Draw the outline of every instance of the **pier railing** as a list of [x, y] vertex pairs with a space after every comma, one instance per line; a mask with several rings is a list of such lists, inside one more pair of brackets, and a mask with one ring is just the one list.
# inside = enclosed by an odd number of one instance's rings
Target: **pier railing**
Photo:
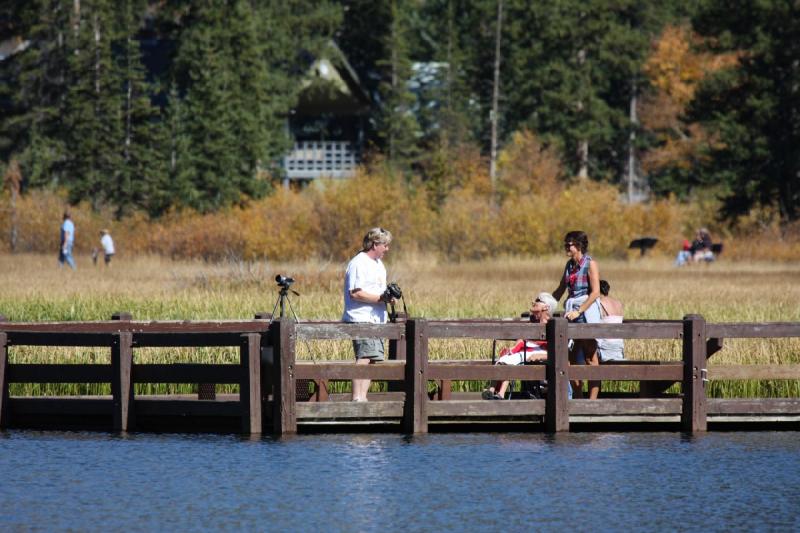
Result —
[[[0, 322], [0, 427], [16, 427], [32, 419], [47, 427], [59, 427], [59, 417], [94, 416], [107, 421], [108, 427], [122, 431], [151, 426], [143, 422], [155, 419], [187, 421], [194, 417], [239, 420], [235, 427], [246, 433], [292, 434], [304, 424], [324, 424], [336, 428], [345, 423], [389, 423], [408, 433], [427, 433], [429, 424], [458, 422], [464, 424], [511, 419], [533, 424], [552, 432], [568, 431], [574, 423], [632, 421], [676, 421], [683, 431], [705, 432], [709, 421], [800, 421], [800, 399], [707, 399], [706, 388], [709, 379], [800, 379], [800, 365], [708, 365], [709, 357], [721, 349], [725, 338], [777, 338], [800, 337], [800, 323], [761, 323], [707, 324], [701, 316], [691, 315], [679, 321], [632, 321], [621, 324], [572, 324], [561, 318], [551, 319], [546, 326], [523, 321], [414, 319], [382, 325], [274, 320], [199, 322], [135, 322], [122, 313], [109, 322], [25, 323]], [[490, 360], [441, 361], [430, 357], [429, 342], [433, 339], [514, 339], [519, 338], [548, 340], [547, 364], [516, 366], [492, 365]], [[682, 341], [681, 359], [672, 361], [625, 361], [597, 366], [575, 366], [568, 363], [568, 339], [666, 339]], [[301, 361], [296, 358], [298, 340], [307, 341], [382, 337], [390, 342], [390, 360], [380, 364], [357, 365], [352, 361]], [[23, 345], [109, 347], [112, 364], [9, 364], [9, 348]], [[230, 346], [239, 347], [239, 364], [138, 364], [134, 353], [139, 347]], [[478, 395], [450, 395], [452, 381], [493, 380], [547, 380], [546, 400], [481, 401]], [[355, 379], [387, 381], [394, 384], [384, 395], [371, 394], [377, 401], [298, 401], [298, 383], [316, 382], [318, 391], [327, 381]], [[112, 398], [75, 398], [9, 397], [9, 383], [70, 383], [111, 383]], [[237, 384], [240, 394], [211, 399], [134, 396], [135, 383], [174, 383]], [[568, 399], [569, 380], [639, 381], [642, 398], [605, 398], [598, 400]], [[680, 394], [659, 394], [674, 383], [680, 383]], [[435, 382], [438, 392], [429, 391]]]

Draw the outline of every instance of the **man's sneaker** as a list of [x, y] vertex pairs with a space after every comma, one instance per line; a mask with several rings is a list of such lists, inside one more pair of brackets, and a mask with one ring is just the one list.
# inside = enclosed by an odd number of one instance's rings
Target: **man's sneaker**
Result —
[[501, 395], [494, 393], [491, 397], [490, 399], [495, 400], [501, 400], [505, 399]]
[[483, 400], [488, 400], [495, 399], [492, 397], [496, 395], [495, 394], [492, 390], [488, 389], [487, 389], [483, 391], [481, 396]]

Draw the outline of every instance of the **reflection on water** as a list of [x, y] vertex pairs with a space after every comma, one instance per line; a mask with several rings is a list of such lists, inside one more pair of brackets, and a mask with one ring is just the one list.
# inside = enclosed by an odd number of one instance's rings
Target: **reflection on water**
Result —
[[255, 439], [213, 435], [115, 435], [92, 433], [0, 431], [0, 530], [87, 530], [305, 530], [348, 531], [456, 529], [522, 531], [537, 529], [618, 530], [800, 530], [800, 434], [791, 432], [715, 433], [693, 438], [671, 433], [586, 433], [551, 436], [538, 434], [438, 434], [412, 438], [395, 435], [313, 435], [279, 439]]

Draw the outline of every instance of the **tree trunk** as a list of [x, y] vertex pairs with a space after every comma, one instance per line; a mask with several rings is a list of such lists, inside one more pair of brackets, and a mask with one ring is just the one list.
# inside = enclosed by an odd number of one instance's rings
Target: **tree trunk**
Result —
[[636, 172], [635, 143], [636, 137], [636, 128], [638, 123], [637, 114], [637, 90], [635, 80], [632, 84], [632, 91], [630, 103], [630, 124], [631, 130], [629, 139], [628, 160], [628, 204], [633, 203], [634, 189], [634, 183], [637, 179]]
[[[580, 139], [578, 143], [577, 153], [579, 162], [579, 166], [578, 177], [582, 180], [588, 179], [589, 174], [588, 170], [589, 158], [589, 143], [588, 139]], [[578, 64], [581, 70], [586, 60], [586, 49], [580, 49], [577, 54]], [[580, 98], [576, 105], [579, 118], [583, 119], [584, 103]]]
[[490, 114], [491, 128], [490, 169], [491, 192], [493, 201], [496, 187], [496, 170], [497, 148], [497, 134], [498, 110], [500, 79], [501, 45], [502, 20], [503, 12], [503, 0], [497, 0], [497, 10], [494, 71], [493, 81], [492, 104], [492, 109]]

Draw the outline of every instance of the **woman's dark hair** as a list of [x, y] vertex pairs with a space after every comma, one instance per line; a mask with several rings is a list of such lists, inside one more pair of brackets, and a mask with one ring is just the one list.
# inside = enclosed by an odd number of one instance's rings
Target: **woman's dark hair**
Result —
[[581, 231], [569, 231], [564, 238], [564, 243], [570, 242], [574, 243], [580, 250], [583, 254], [587, 253], [589, 245], [588, 244], [588, 238], [585, 232]]
[[605, 280], [600, 280], [599, 284], [600, 286], [600, 291], [603, 296], [608, 296], [610, 288], [610, 287], [609, 283]]

